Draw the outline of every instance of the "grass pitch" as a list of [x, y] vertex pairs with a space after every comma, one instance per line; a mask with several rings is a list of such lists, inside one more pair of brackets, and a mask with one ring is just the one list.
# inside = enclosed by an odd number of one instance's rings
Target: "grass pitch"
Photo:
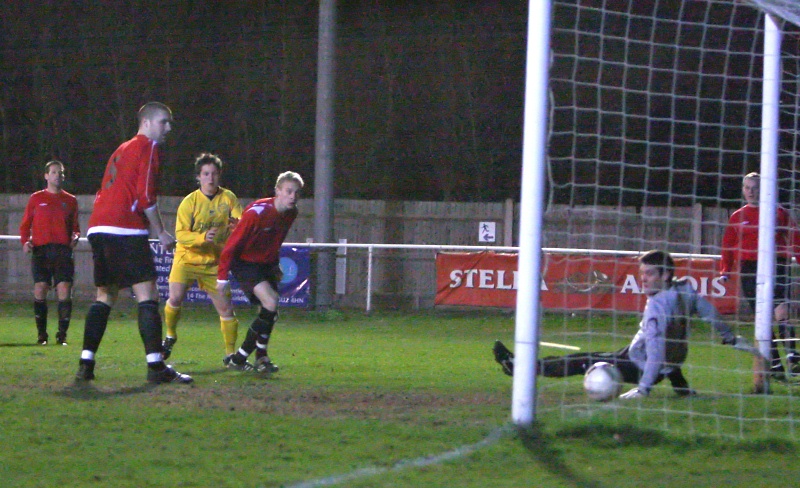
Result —
[[[86, 305], [75, 305], [68, 346], [34, 346], [36, 336], [30, 304], [0, 304], [0, 351], [3, 355], [0, 395], [3, 422], [0, 485], [18, 487], [280, 487], [345, 486], [350, 487], [697, 486], [794, 484], [797, 471], [793, 461], [798, 453], [793, 424], [772, 414], [798, 418], [789, 385], [770, 398], [736, 394], [747, 385], [746, 370], [715, 379], [717, 368], [734, 366], [743, 359], [703, 342], [692, 346], [690, 380], [702, 393], [690, 406], [663, 389], [629, 410], [616, 405], [585, 404], [578, 378], [540, 380], [541, 421], [528, 433], [509, 428], [511, 382], [491, 359], [491, 343], [498, 338], [513, 342], [513, 316], [492, 312], [365, 315], [355, 312], [321, 314], [284, 310], [274, 332], [269, 352], [282, 371], [268, 378], [222, 368], [223, 347], [218, 322], [212, 308], [185, 308], [171, 362], [179, 371], [194, 375], [195, 385], [146, 386], [143, 351], [136, 326], [135, 306], [123, 301], [115, 308], [97, 358], [96, 380], [88, 389], [74, 386]], [[610, 322], [594, 316], [592, 328], [610, 333], [585, 337], [586, 319], [549, 316], [543, 339], [601, 350], [616, 347], [636, 327], [634, 319]], [[709, 425], [737, 414], [759, 420], [744, 427], [743, 439], [703, 435]], [[253, 310], [239, 310], [242, 336], [253, 316]], [[674, 412], [692, 420], [664, 428]], [[542, 354], [561, 354], [565, 351], [543, 348]]]

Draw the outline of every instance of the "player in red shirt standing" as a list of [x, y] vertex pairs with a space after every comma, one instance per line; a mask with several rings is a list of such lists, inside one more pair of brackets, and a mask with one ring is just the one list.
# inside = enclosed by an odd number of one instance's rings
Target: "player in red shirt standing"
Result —
[[159, 309], [155, 267], [148, 239], [150, 232], [158, 236], [161, 245], [168, 249], [174, 246], [176, 239], [165, 230], [157, 203], [157, 182], [160, 160], [158, 144], [163, 142], [171, 129], [172, 113], [166, 105], [156, 102], [148, 102], [138, 112], [139, 129], [135, 137], [119, 146], [109, 159], [89, 222], [87, 234], [92, 247], [95, 284], [97, 288], [96, 300], [90, 307], [86, 317], [83, 346], [76, 379], [80, 381], [94, 380], [95, 356], [106, 329], [109, 315], [120, 289], [131, 287], [138, 303], [138, 327], [145, 349], [147, 365], [147, 380], [152, 383], [192, 383], [192, 377], [177, 372], [163, 361], [162, 325]]
[[[746, 204], [731, 215], [723, 236], [720, 266], [720, 274], [725, 281], [735, 270], [737, 261], [742, 291], [754, 312], [756, 304], [756, 283], [758, 248], [759, 208], [759, 195], [760, 175], [754, 172], [748, 174], [743, 178], [742, 191]], [[788, 212], [783, 207], [778, 207], [776, 217], [776, 262], [774, 292], [774, 318], [778, 322], [779, 336], [784, 341], [789, 369], [794, 374], [800, 374], [800, 358], [795, 349], [795, 332], [789, 321], [789, 301], [791, 297], [791, 260], [793, 255], [800, 262], [800, 231]], [[776, 342], [773, 342], [771, 356], [771, 372], [776, 379], [784, 379], [785, 373]]]
[[71, 294], [74, 275], [74, 264], [73, 249], [76, 245], [80, 236], [78, 216], [78, 206], [76, 197], [62, 189], [65, 168], [62, 162], [52, 160], [45, 165], [44, 179], [47, 183], [46, 189], [33, 193], [28, 201], [19, 230], [23, 251], [32, 255], [32, 273], [34, 280], [34, 314], [38, 335], [37, 344], [46, 345], [48, 341], [47, 324], [48, 315], [47, 296], [51, 286], [55, 285], [58, 301], [58, 331], [56, 335], [56, 342], [65, 346], [70, 321], [72, 306]]
[[[220, 256], [217, 279], [217, 291], [222, 297], [230, 293], [228, 277], [229, 270], [238, 281], [242, 290], [252, 303], [260, 304], [258, 315], [251, 325], [246, 336], [237, 352], [226, 357], [222, 362], [229, 368], [245, 371], [254, 369], [263, 373], [275, 373], [280, 368], [270, 361], [267, 351], [268, 342], [278, 315], [277, 308], [279, 300], [278, 287], [282, 274], [279, 264], [279, 252], [290, 228], [298, 214], [297, 206], [300, 190], [305, 186], [301, 176], [295, 172], [287, 171], [278, 176], [275, 187], [275, 197], [257, 200], [246, 207], [239, 222], [233, 231]], [[246, 360], [255, 349], [255, 367]]]

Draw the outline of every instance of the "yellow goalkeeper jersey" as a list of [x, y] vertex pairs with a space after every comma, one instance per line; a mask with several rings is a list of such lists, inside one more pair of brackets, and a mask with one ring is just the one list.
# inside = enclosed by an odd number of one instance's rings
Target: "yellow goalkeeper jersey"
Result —
[[[177, 241], [174, 261], [189, 264], [216, 264], [223, 247], [231, 233], [230, 218], [240, 219], [242, 214], [242, 208], [235, 194], [230, 190], [220, 187], [216, 195], [212, 198], [207, 197], [199, 189], [186, 196], [182, 201], [177, 211], [176, 229], [175, 233]], [[205, 238], [208, 231], [214, 227], [219, 228], [213, 242], [207, 242]]]

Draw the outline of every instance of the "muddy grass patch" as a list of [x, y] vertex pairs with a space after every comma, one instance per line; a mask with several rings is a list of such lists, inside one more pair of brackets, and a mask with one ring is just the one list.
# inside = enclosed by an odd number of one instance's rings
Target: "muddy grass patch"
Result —
[[54, 394], [82, 401], [106, 401], [125, 396], [125, 401], [145, 402], [150, 407], [162, 405], [166, 408], [191, 409], [218, 409], [222, 410], [262, 412], [266, 414], [315, 418], [347, 418], [385, 420], [403, 420], [426, 419], [442, 409], [478, 410], [488, 407], [505, 408], [509, 399], [486, 393], [452, 394], [441, 394], [426, 392], [375, 391], [362, 389], [302, 388], [281, 385], [274, 381], [262, 381], [249, 384], [216, 384], [212, 386], [182, 385], [134, 385], [117, 388], [93, 383], [88, 385], [74, 384], [59, 388], [52, 388]]

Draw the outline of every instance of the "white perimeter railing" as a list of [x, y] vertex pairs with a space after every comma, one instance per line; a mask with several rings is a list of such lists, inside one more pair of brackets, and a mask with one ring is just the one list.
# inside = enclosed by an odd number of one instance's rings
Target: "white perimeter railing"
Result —
[[[342, 242], [338, 243], [315, 243], [310, 241], [301, 243], [283, 243], [284, 247], [331, 248], [337, 248], [337, 254], [345, 254], [343, 250], [349, 248], [367, 250], [366, 302], [365, 307], [367, 312], [371, 312], [372, 302], [372, 279], [374, 255], [376, 250], [387, 249], [398, 249], [444, 251], [457, 251], [480, 252], [488, 251], [503, 252], [518, 252], [520, 247], [512, 246], [479, 246], [457, 245], [399, 244], [362, 244]], [[556, 254], [612, 255], [619, 256], [633, 256], [640, 255], [642, 251], [605, 250], [566, 248], [542, 248], [542, 252]], [[671, 253], [674, 258], [707, 259], [720, 259], [719, 255], [684, 253]], [[0, 241], [12, 241], [19, 242], [20, 236], [0, 235]], [[83, 236], [79, 241], [88, 244], [88, 240]], [[158, 240], [151, 240], [152, 243]]]

